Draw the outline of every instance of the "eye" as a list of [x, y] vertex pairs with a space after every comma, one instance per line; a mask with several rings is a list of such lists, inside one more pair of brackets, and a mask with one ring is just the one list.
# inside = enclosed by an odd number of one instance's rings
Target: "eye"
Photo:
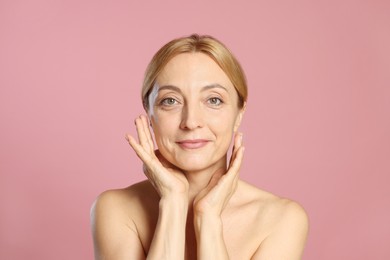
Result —
[[220, 106], [223, 102], [220, 98], [214, 97], [213, 97], [209, 99], [208, 102], [210, 104], [214, 106]]
[[172, 106], [178, 103], [178, 101], [176, 99], [172, 98], [166, 98], [162, 100], [161, 100], [160, 104], [166, 106]]

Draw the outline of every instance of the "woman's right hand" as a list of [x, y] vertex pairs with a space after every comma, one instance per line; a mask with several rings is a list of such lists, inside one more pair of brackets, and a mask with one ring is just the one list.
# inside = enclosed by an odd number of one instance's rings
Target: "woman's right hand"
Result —
[[146, 116], [142, 115], [134, 120], [135, 121], [139, 143], [130, 135], [126, 133], [126, 138], [137, 155], [144, 163], [143, 168], [145, 174], [160, 196], [160, 198], [172, 196], [188, 196], [189, 184], [184, 174], [162, 156], [159, 150], [155, 150], [153, 140], [150, 131], [148, 120]]

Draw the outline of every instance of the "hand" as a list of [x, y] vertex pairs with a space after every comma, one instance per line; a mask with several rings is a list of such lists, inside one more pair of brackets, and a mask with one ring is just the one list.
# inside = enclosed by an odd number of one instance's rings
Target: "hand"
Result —
[[147, 117], [142, 115], [135, 120], [139, 144], [131, 135], [127, 134], [126, 138], [133, 149], [144, 164], [143, 168], [145, 174], [160, 196], [161, 198], [172, 195], [188, 195], [189, 184], [184, 174], [166, 160], [157, 149], [155, 152], [153, 140], [151, 135]]
[[242, 133], [236, 133], [234, 140], [233, 150], [229, 165], [228, 171], [225, 174], [225, 169], [221, 169], [215, 172], [206, 188], [203, 190], [195, 197], [193, 207], [194, 205], [194, 213], [199, 216], [207, 215], [211, 214], [217, 217], [219, 217], [229, 201], [231, 197], [234, 193], [237, 187], [239, 176], [239, 172], [241, 165], [243, 157], [244, 148], [242, 145]]

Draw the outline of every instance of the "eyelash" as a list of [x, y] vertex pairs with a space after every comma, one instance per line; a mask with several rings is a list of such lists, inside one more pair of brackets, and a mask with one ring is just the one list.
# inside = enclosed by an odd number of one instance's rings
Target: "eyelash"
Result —
[[[166, 106], [172, 106], [176, 104], [179, 102], [174, 98], [170, 97], [162, 99], [159, 103], [159, 105]], [[171, 104], [167, 103], [170, 101], [174, 101], [175, 103], [175, 104]]]
[[[223, 104], [223, 100], [217, 97], [212, 97], [208, 99], [207, 102], [211, 105], [215, 106], [219, 106]], [[216, 99], [217, 103], [217, 104], [211, 102], [214, 100], [215, 101]]]
[[[175, 98], [170, 97], [162, 99], [159, 103], [160, 106], [173, 106], [178, 104], [179, 103]], [[224, 103], [222, 99], [217, 97], [212, 97], [207, 100], [207, 103], [212, 106], [218, 107], [222, 105]], [[174, 104], [168, 102], [175, 102]]]

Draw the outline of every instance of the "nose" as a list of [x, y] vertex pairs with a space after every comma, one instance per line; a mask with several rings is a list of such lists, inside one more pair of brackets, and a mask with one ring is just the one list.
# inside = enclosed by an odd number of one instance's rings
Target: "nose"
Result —
[[204, 123], [204, 119], [202, 111], [200, 107], [198, 106], [191, 105], [191, 106], [188, 104], [183, 107], [180, 128], [184, 130], [192, 130], [194, 129], [203, 127]]

